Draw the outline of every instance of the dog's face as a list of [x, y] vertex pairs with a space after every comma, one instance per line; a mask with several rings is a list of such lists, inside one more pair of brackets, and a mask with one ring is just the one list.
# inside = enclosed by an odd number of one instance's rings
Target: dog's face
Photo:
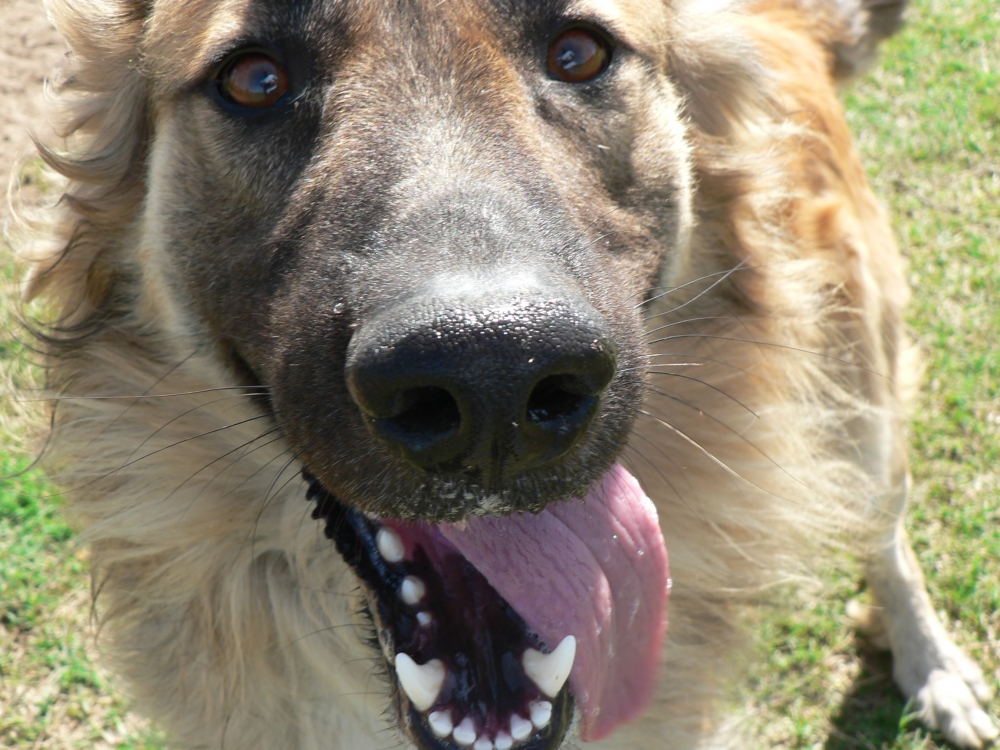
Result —
[[[148, 259], [147, 292], [177, 324], [197, 333], [244, 382], [268, 385], [271, 411], [306, 470], [330, 533], [363, 582], [386, 656], [397, 667], [400, 722], [412, 742], [427, 748], [460, 744], [550, 747], [560, 744], [574, 710], [559, 674], [549, 691], [521, 654], [555, 648], [515, 593], [488, 591], [489, 561], [469, 567], [469, 543], [422, 523], [543, 510], [553, 503], [604, 489], [641, 405], [643, 358], [640, 305], [690, 227], [691, 181], [678, 95], [666, 70], [671, 14], [662, 0], [314, 0], [234, 0], [223, 3], [164, 3], [154, 7], [145, 57], [154, 85], [155, 130], [143, 245]], [[427, 668], [407, 675], [398, 653]], [[554, 712], [524, 727], [532, 711]]]

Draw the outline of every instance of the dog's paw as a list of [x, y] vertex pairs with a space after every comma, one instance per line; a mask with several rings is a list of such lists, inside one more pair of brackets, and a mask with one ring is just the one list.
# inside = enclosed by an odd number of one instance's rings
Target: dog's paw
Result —
[[964, 748], [980, 748], [996, 739], [1000, 732], [982, 707], [992, 693], [977, 665], [960, 654], [962, 658], [949, 665], [950, 669], [933, 669], [927, 676], [925, 684], [916, 691], [914, 695], [916, 709], [922, 720], [928, 727], [939, 730], [951, 743]]

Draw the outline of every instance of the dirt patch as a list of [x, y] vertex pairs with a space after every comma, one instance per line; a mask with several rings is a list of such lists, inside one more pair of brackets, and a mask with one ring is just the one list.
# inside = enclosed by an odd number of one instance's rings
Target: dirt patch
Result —
[[[66, 53], [66, 47], [45, 14], [40, 0], [0, 0], [0, 104], [0, 175], [5, 181], [14, 163], [35, 153], [30, 137], [32, 132], [44, 132], [45, 111], [44, 86], [46, 79], [54, 75]], [[4, 211], [0, 201], [0, 215]]]

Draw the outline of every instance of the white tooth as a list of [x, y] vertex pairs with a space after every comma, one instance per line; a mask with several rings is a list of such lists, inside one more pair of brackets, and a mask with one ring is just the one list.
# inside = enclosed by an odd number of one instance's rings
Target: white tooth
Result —
[[476, 741], [473, 747], [473, 750], [494, 750], [494, 744], [485, 734], [478, 739]]
[[396, 655], [395, 667], [400, 685], [418, 711], [426, 711], [436, 702], [446, 675], [445, 667], [440, 660], [434, 659], [423, 665], [417, 665], [413, 659], [407, 654], [401, 652]]
[[551, 719], [553, 705], [547, 701], [537, 701], [529, 704], [530, 715], [532, 724], [538, 729], [542, 729], [548, 725]]
[[502, 731], [497, 734], [497, 735], [494, 741], [495, 750], [512, 750], [514, 740], [510, 735]]
[[526, 720], [517, 714], [513, 714], [510, 721], [512, 738], [518, 741], [524, 740], [534, 732], [534, 728], [531, 722]]
[[426, 587], [422, 580], [414, 576], [407, 576], [402, 582], [400, 590], [400, 596], [404, 603], [411, 605], [416, 605], [423, 599], [426, 594]]
[[543, 654], [539, 651], [530, 648], [526, 650], [522, 658], [522, 665], [527, 675], [539, 688], [543, 693], [552, 698], [556, 697], [568, 678], [572, 669], [576, 653], [576, 640], [574, 636], [570, 635], [565, 637], [556, 649], [550, 654]]
[[462, 746], [468, 746], [473, 744], [476, 740], [477, 736], [474, 723], [471, 717], [467, 717], [454, 729], [453, 736], [456, 743]]
[[402, 561], [405, 555], [405, 548], [399, 534], [390, 528], [384, 527], [377, 532], [376, 541], [379, 552], [386, 561], [390, 563], [397, 563]]
[[422, 611], [417, 613], [416, 617], [418, 622], [422, 627], [426, 627], [432, 623], [433, 619], [432, 615], [428, 612]]
[[436, 711], [429, 714], [428, 721], [431, 728], [435, 735], [441, 738], [449, 736], [453, 729], [453, 724], [450, 709], [443, 711]]

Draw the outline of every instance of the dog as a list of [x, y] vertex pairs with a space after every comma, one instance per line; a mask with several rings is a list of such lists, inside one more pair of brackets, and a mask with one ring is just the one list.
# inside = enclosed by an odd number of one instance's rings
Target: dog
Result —
[[26, 300], [41, 300], [50, 317], [28, 322], [44, 355], [52, 408], [44, 457], [90, 547], [94, 598], [108, 657], [140, 706], [180, 748], [556, 750], [585, 742], [599, 748], [694, 748], [724, 741], [722, 703], [745, 643], [741, 613], [833, 549], [858, 553], [875, 605], [863, 613], [892, 647], [895, 681], [927, 723], [959, 747], [980, 748], [998, 735], [983, 707], [991, 688], [938, 622], [902, 525], [907, 488], [905, 404], [920, 368], [902, 321], [908, 294], [901, 258], [851, 142], [836, 93], [899, 25], [905, 0], [50, 0], [48, 10], [72, 49], [59, 88], [62, 147], [40, 145], [43, 158], [67, 183], [42, 243], [24, 244]]

